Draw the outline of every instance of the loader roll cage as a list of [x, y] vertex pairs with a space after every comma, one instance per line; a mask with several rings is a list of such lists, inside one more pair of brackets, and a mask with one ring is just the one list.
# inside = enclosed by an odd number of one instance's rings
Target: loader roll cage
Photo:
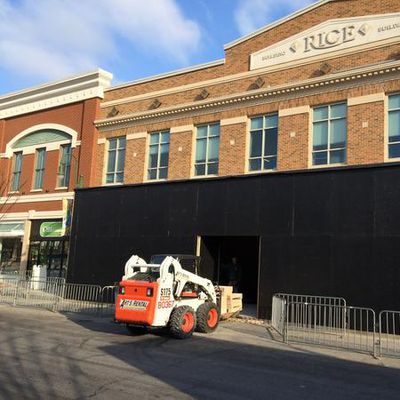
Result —
[[155, 254], [157, 255], [152, 255], [150, 260], [150, 264], [161, 264], [166, 257], [170, 256], [179, 261], [183, 269], [198, 275], [201, 258], [200, 256], [191, 255], [185, 254]]

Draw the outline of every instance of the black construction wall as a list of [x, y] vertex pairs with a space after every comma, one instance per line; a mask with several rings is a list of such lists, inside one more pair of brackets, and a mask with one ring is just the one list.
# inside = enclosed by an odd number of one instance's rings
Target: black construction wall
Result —
[[250, 176], [78, 190], [76, 194], [68, 275], [71, 282], [109, 284], [121, 278], [125, 261], [133, 252], [147, 258], [154, 253], [195, 253], [197, 236], [260, 236], [259, 317], [269, 316], [273, 292], [284, 292], [338, 296], [345, 297], [350, 305], [372, 307], [376, 309], [400, 309], [400, 166], [314, 171], [286, 174], [269, 174]]

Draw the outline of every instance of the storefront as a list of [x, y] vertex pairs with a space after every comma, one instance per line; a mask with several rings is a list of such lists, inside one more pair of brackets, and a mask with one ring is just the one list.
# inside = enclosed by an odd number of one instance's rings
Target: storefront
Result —
[[32, 270], [33, 265], [45, 265], [47, 268], [47, 277], [66, 277], [68, 254], [69, 242], [69, 238], [64, 232], [62, 220], [58, 220], [38, 220], [32, 221], [29, 251], [27, 270]]
[[24, 223], [19, 221], [15, 222], [0, 222], [0, 273], [15, 273], [19, 271], [21, 262], [21, 256], [24, 231]]

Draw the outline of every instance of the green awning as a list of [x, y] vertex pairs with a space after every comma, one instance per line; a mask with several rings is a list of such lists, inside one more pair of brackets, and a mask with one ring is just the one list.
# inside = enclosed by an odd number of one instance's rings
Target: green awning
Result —
[[23, 236], [24, 234], [24, 223], [22, 222], [2, 222], [4, 223], [0, 223], [0, 237], [14, 237]]

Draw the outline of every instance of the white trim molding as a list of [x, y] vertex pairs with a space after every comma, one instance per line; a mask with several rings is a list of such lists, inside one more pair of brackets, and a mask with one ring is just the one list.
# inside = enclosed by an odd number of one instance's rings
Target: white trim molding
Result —
[[147, 137], [147, 132], [139, 132], [137, 133], [131, 133], [126, 135], [126, 140], [129, 141], [129, 140], [142, 139]]
[[110, 91], [127, 87], [134, 85], [146, 83], [156, 80], [158, 80], [188, 73], [221, 65], [225, 64], [225, 59], [220, 59], [213, 61], [209, 62], [195, 65], [190, 67], [184, 68], [179, 69], [165, 73], [160, 74], [145, 78], [135, 80], [111, 87], [105, 90], [105, 91], [109, 92]]
[[65, 192], [63, 193], [52, 193], [32, 195], [23, 195], [19, 196], [14, 194], [10, 194], [10, 196], [6, 197], [0, 197], [0, 204], [5, 204], [5, 203], [9, 204], [24, 203], [45, 202], [54, 201], [60, 201], [64, 199], [74, 199], [74, 192]]
[[171, 135], [173, 133], [175, 133], [190, 132], [194, 130], [194, 126], [192, 123], [191, 125], [187, 125], [171, 127], [170, 130]]
[[[118, 116], [111, 118], [106, 118], [95, 121], [95, 126], [101, 130], [111, 130], [117, 126], [122, 126], [127, 127], [150, 119], [159, 120], [162, 118], [175, 118], [179, 115], [186, 113], [193, 115], [197, 115], [204, 112], [208, 109], [235, 109], [239, 107], [243, 104], [258, 104], [267, 101], [275, 101], [284, 97], [287, 98], [298, 97], [305, 92], [317, 91], [319, 93], [331, 90], [334, 86], [336, 89], [355, 86], [367, 81], [371, 82], [380, 81], [387, 79], [398, 79], [398, 74], [400, 71], [400, 61], [397, 60], [383, 63], [379, 65], [371, 65], [320, 77], [313, 78], [302, 81], [287, 83], [279, 86], [263, 88], [249, 92], [244, 92], [201, 101], [188, 103], [154, 110], [142, 111]], [[172, 127], [171, 133], [182, 131], [179, 127]], [[186, 126], [184, 131], [190, 130]]]
[[[56, 150], [63, 144], [71, 143], [72, 149], [78, 145], [78, 139], [77, 141], [78, 134], [75, 130], [63, 125], [51, 123], [48, 124], [40, 124], [32, 126], [26, 129], [18, 134], [9, 141], [6, 145], [6, 149], [5, 153], [1, 154], [1, 158], [11, 158], [14, 152], [23, 150], [23, 154], [33, 154], [37, 148], [46, 148], [46, 151]], [[61, 131], [71, 136], [71, 141], [67, 140], [45, 143], [37, 145], [24, 147], [20, 148], [13, 148], [13, 144], [25, 136], [38, 131], [47, 129], [53, 129]]]
[[246, 123], [248, 117], [246, 116], [238, 116], [240, 117], [236, 117], [223, 119], [220, 120], [220, 126], [234, 125], [235, 124]]
[[348, 98], [348, 106], [351, 106], [365, 104], [375, 102], [384, 101], [385, 99], [385, 93], [381, 92], [382, 93], [379, 93], [368, 95], [350, 98]]
[[304, 106], [301, 106], [292, 108], [284, 109], [280, 109], [278, 112], [279, 117], [284, 117], [289, 116], [302, 114], [309, 113], [310, 111], [310, 106], [308, 105]]
[[46, 109], [81, 101], [92, 98], [103, 98], [105, 89], [109, 87], [112, 79], [112, 74], [101, 69], [95, 71], [48, 84], [35, 87], [22, 91], [0, 96], [0, 119], [2, 119]]
[[27, 212], [5, 213], [2, 217], [2, 221], [6, 221], [8, 222], [15, 221], [19, 221], [24, 222], [30, 219], [47, 219], [58, 218], [56, 219], [62, 218], [64, 214], [62, 210], [46, 211], [39, 211], [31, 210]]

